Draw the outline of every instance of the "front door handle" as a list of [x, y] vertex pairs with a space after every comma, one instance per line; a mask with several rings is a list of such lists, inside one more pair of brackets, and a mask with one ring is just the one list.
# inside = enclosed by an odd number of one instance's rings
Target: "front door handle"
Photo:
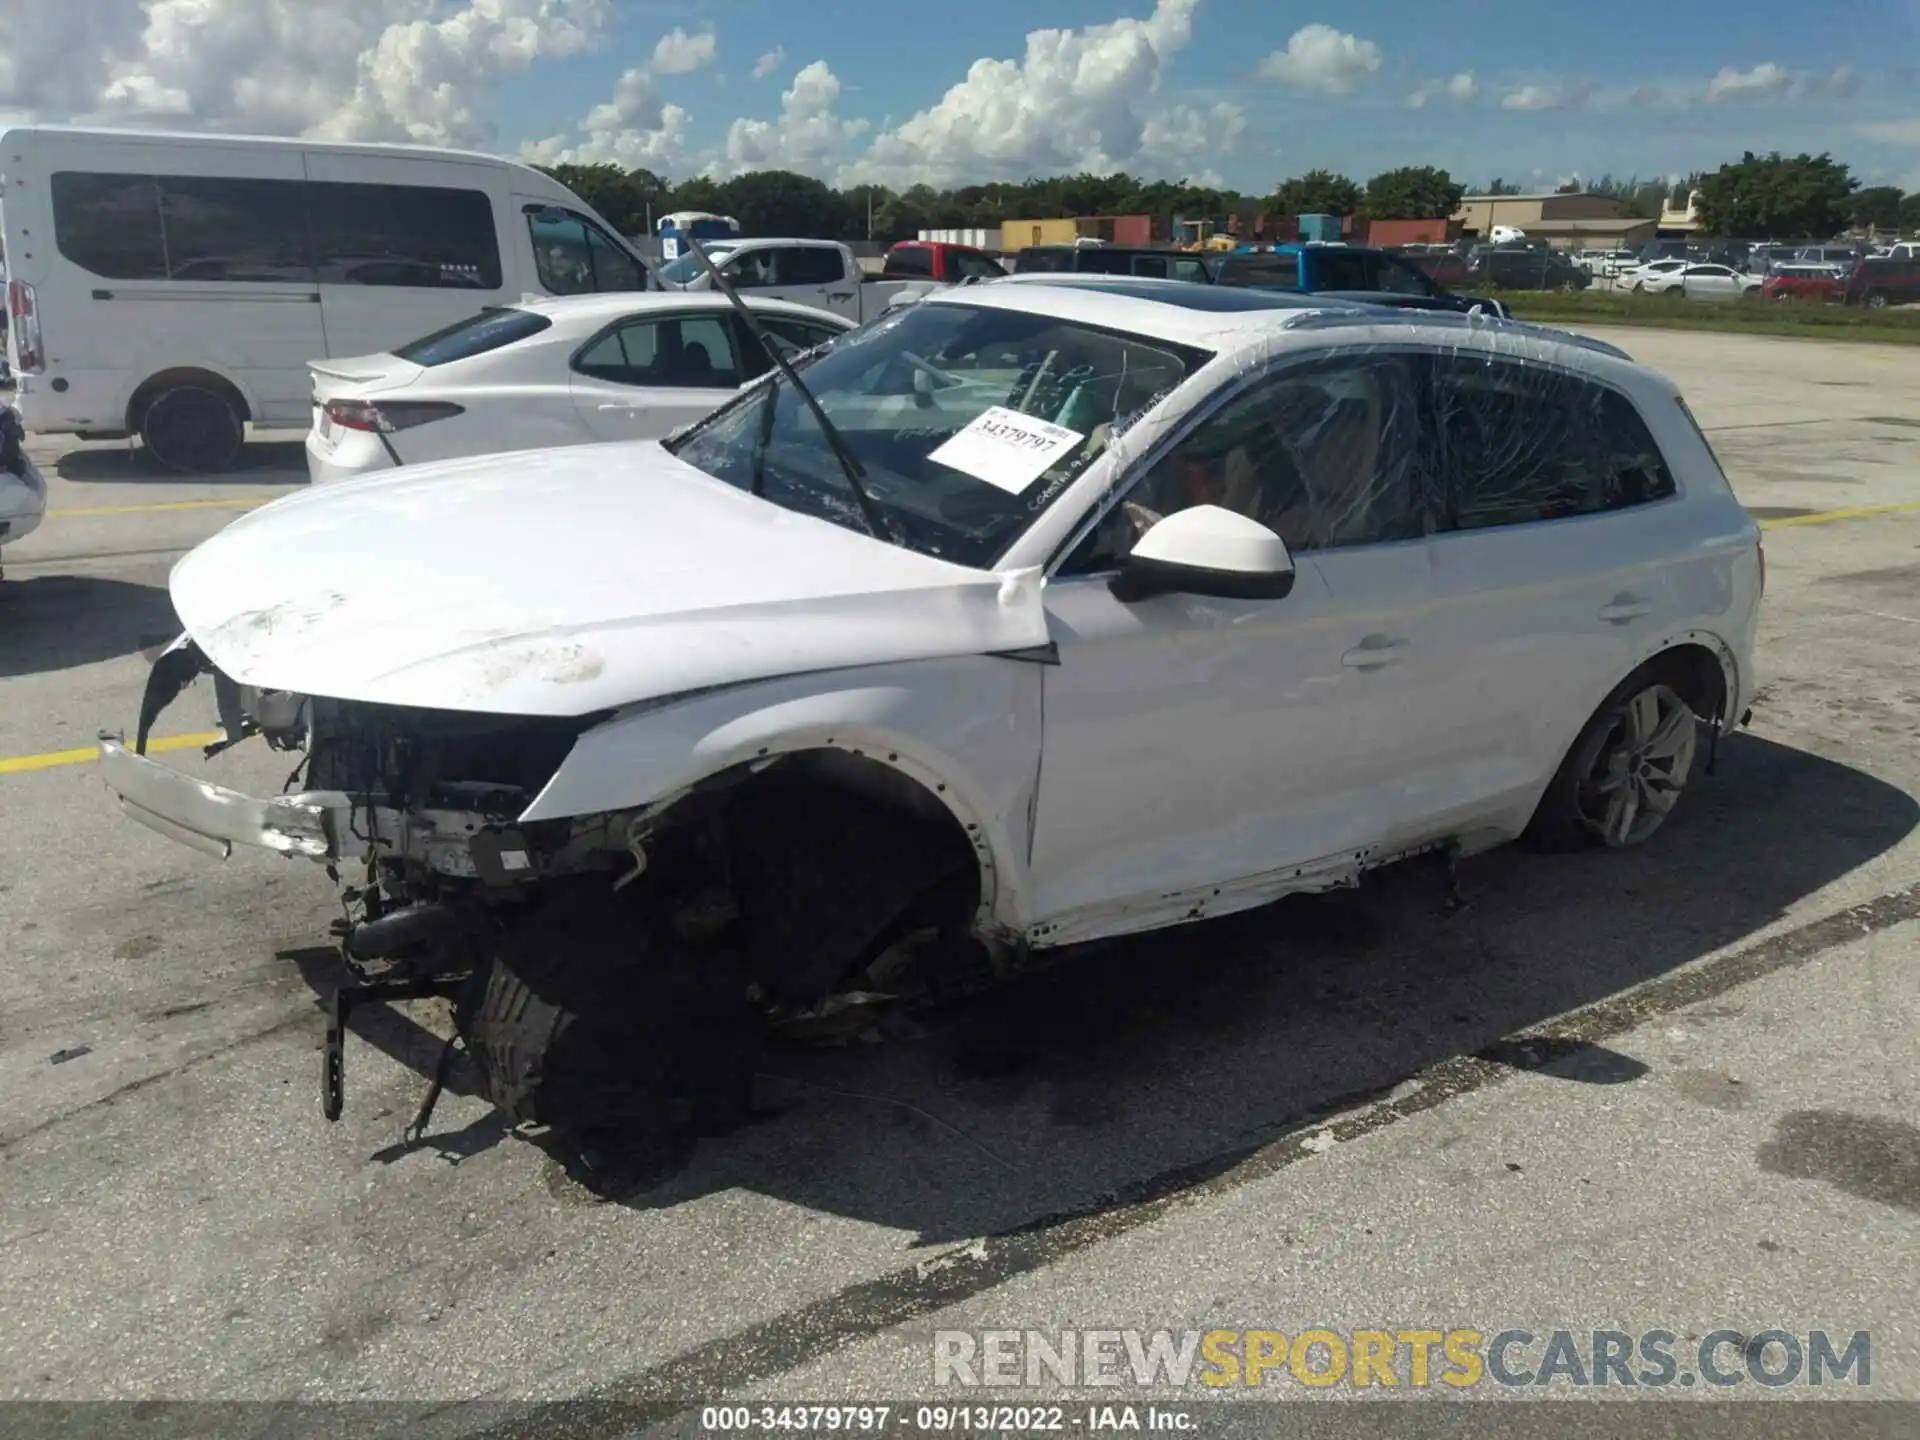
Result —
[[598, 409], [601, 414], [613, 414], [630, 415], [635, 413], [640, 407], [630, 403], [618, 403], [611, 402], [599, 404]]
[[1410, 648], [1404, 640], [1382, 635], [1368, 636], [1357, 646], [1344, 652], [1341, 657], [1342, 666], [1350, 669], [1373, 670], [1402, 660]]
[[1624, 593], [1610, 603], [1602, 607], [1599, 613], [1600, 618], [1611, 624], [1624, 624], [1648, 615], [1652, 609], [1651, 604], [1640, 597]]

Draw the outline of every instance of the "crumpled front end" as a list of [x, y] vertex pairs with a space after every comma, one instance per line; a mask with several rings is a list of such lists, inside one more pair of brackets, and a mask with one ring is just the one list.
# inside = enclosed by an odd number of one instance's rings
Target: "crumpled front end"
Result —
[[[327, 863], [362, 862], [371, 870], [398, 867], [415, 891], [433, 880], [511, 885], [539, 877], [562, 858], [577, 826], [564, 820], [539, 827], [544, 854], [513, 823], [598, 715], [567, 719], [468, 714], [311, 697], [241, 685], [212, 665], [189, 635], [182, 635], [157, 660], [148, 680], [133, 744], [114, 736], [99, 741], [103, 779], [130, 818], [189, 847], [226, 859], [238, 845]], [[196, 678], [211, 675], [223, 738], [206, 749], [209, 757], [257, 734], [276, 750], [302, 753], [282, 795], [255, 797], [173, 769], [145, 756], [148, 740], [159, 716]]]

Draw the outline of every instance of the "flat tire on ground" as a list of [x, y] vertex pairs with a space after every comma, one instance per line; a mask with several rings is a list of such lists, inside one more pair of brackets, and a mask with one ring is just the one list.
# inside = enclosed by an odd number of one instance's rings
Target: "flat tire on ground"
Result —
[[735, 1125], [746, 1116], [765, 1021], [749, 1000], [744, 970], [727, 954], [662, 941], [633, 906], [624, 903], [604, 875], [553, 883], [554, 894], [481, 942], [481, 960], [457, 1008], [457, 1022], [487, 1099], [513, 1122], [547, 1126], [578, 1146], [628, 1147], [641, 1142], [673, 1142]]

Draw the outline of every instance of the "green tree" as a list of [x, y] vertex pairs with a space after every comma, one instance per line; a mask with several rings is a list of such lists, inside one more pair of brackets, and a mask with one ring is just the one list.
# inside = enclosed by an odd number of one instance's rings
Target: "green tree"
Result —
[[1899, 226], [1902, 233], [1920, 234], [1920, 191], [1903, 196], [1899, 209]]
[[651, 171], [640, 169], [628, 172], [611, 162], [592, 165], [566, 164], [541, 168], [571, 190], [624, 234], [631, 236], [647, 234], [653, 218], [660, 214], [669, 189], [666, 181]]
[[1360, 205], [1362, 192], [1359, 185], [1346, 176], [1323, 169], [1316, 169], [1282, 182], [1263, 208], [1268, 215], [1287, 217], [1318, 214], [1346, 217], [1354, 215]]
[[822, 181], [783, 169], [746, 172], [733, 178], [720, 187], [720, 209], [738, 220], [744, 234], [807, 237], [831, 237], [839, 232], [844, 222], [844, 201]]
[[1385, 220], [1447, 218], [1458, 209], [1464, 190], [1444, 169], [1424, 166], [1393, 169], [1374, 176], [1367, 183], [1363, 208], [1367, 218]]
[[696, 176], [680, 182], [672, 187], [664, 203], [666, 212], [683, 211], [703, 211], [709, 213], [725, 213], [722, 191], [718, 183], [706, 176]]
[[1857, 184], [1846, 167], [1826, 154], [1787, 157], [1776, 151], [1762, 157], [1747, 151], [1739, 162], [1724, 165], [1700, 182], [1700, 220], [1707, 233], [1735, 238], [1828, 238], [1847, 225]]
[[1896, 186], [1877, 186], [1859, 190], [1852, 198], [1850, 220], [1855, 225], [1877, 231], [1897, 229], [1900, 223], [1901, 193]]

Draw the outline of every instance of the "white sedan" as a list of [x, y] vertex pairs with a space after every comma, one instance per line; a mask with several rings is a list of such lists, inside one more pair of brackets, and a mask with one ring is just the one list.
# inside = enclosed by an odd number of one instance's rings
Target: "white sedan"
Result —
[[[314, 419], [306, 444], [310, 477], [319, 482], [459, 457], [607, 441], [656, 439], [705, 415], [771, 366], [761, 347], [722, 294], [620, 292], [535, 301], [485, 311], [388, 353], [311, 362]], [[769, 338], [799, 354], [854, 328], [851, 322], [811, 307], [778, 300], [748, 299], [747, 305]]]
[[1716, 301], [1736, 301], [1759, 289], [1763, 282], [1759, 277], [1743, 274], [1726, 265], [1707, 263], [1682, 264], [1660, 273], [1636, 272], [1633, 288], [1648, 294], [1677, 294], [1689, 299]]

